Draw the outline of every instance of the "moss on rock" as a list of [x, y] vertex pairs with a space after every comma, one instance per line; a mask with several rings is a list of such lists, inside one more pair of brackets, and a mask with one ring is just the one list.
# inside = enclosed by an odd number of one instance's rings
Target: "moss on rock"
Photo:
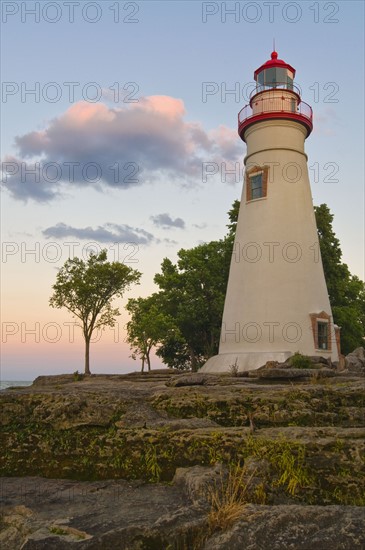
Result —
[[210, 386], [176, 387], [171, 383], [172, 374], [145, 377], [142, 384], [138, 377], [97, 378], [59, 385], [55, 376], [54, 385], [47, 377], [47, 384], [1, 393], [0, 398], [3, 412], [1, 431], [1, 475], [6, 476], [37, 476], [83, 480], [118, 479], [141, 479], [151, 482], [172, 480], [177, 468], [197, 465], [242, 464], [253, 459], [269, 463], [269, 472], [262, 481], [268, 503], [304, 502], [311, 504], [340, 504], [363, 505], [365, 501], [362, 486], [364, 471], [364, 427], [362, 382], [358, 379], [331, 379], [330, 383], [314, 384], [309, 381], [294, 385], [290, 384], [270, 385], [226, 377]]

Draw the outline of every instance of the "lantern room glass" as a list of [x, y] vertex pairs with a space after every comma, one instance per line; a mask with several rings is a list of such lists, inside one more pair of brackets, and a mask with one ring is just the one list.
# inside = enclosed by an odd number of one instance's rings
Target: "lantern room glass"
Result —
[[278, 87], [293, 90], [293, 73], [286, 68], [278, 67], [271, 67], [261, 71], [258, 75], [257, 82], [257, 88], [274, 88]]

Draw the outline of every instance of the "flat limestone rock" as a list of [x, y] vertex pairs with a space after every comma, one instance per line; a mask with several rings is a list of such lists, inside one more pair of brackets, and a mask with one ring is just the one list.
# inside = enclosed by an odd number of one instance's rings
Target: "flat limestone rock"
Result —
[[247, 505], [240, 520], [230, 530], [209, 539], [204, 548], [206, 550], [268, 550], [289, 550], [359, 550], [365, 547], [365, 517], [363, 508], [359, 507], [326, 506], [326, 507], [315, 506], [285, 505], [272, 507], [252, 505]]
[[208, 381], [208, 377], [204, 375], [197, 373], [192, 374], [182, 375], [168, 382], [167, 385], [174, 387], [205, 385]]
[[263, 368], [252, 371], [249, 371], [249, 378], [270, 379], [294, 379], [307, 378], [313, 376], [313, 370], [316, 376], [325, 377], [331, 377], [335, 376], [334, 370], [327, 368], [321, 368], [322, 366], [317, 369], [313, 369], [279, 368]]
[[102, 549], [135, 550], [143, 548], [199, 548], [207, 550], [280, 550], [284, 549], [301, 550], [353, 550], [363, 548], [365, 543], [365, 517], [363, 508], [354, 506], [312, 506], [295, 504], [270, 506], [248, 504], [242, 510], [241, 515], [234, 524], [225, 531], [209, 532], [207, 526], [207, 511], [206, 500], [207, 488], [220, 480], [222, 468], [218, 465], [210, 468], [195, 467], [178, 470], [172, 485], [129, 482], [121, 480], [98, 482], [79, 482], [38, 478], [5, 478], [3, 490], [2, 525], [0, 540], [2, 550], [50, 550], [78, 549], [98, 550]]

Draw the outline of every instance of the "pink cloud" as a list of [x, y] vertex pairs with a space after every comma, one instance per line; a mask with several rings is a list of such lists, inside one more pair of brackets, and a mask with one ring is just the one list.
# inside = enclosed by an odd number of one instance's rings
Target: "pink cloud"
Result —
[[215, 129], [209, 132], [209, 136], [212, 142], [216, 144], [216, 148], [220, 150], [223, 156], [228, 160], [237, 160], [237, 131], [222, 125]]
[[80, 126], [85, 125], [92, 121], [100, 122], [111, 121], [115, 118], [115, 114], [106, 105], [102, 104], [89, 103], [82, 101], [80, 101], [69, 108], [64, 115], [60, 117], [60, 119], [70, 123], [71, 125], [75, 124]]
[[[138, 102], [111, 108], [103, 103], [96, 104], [82, 101], [73, 105], [62, 114], [49, 121], [48, 125], [42, 131], [33, 131], [14, 139], [19, 152], [15, 161], [20, 164], [26, 159], [41, 159], [40, 180], [36, 186], [32, 180], [28, 185], [20, 184], [19, 173], [6, 178], [5, 186], [15, 198], [25, 199], [47, 200], [59, 194], [61, 187], [69, 184], [86, 186], [95, 184], [84, 178], [83, 166], [93, 163], [100, 168], [100, 179], [95, 185], [101, 189], [103, 185], [126, 188], [132, 185], [151, 182], [162, 178], [167, 181], [175, 180], [184, 185], [201, 184], [202, 162], [234, 161], [242, 157], [242, 145], [235, 130], [222, 126], [207, 132], [200, 121], [185, 121], [185, 106], [182, 100], [167, 96], [152, 96], [143, 98]], [[74, 163], [72, 179], [68, 170], [61, 170], [61, 179], [43, 178], [42, 167], [48, 163], [54, 163], [62, 167]], [[131, 166], [139, 177], [127, 177]], [[118, 178], [110, 166], [119, 166]]]
[[185, 113], [184, 102], [180, 99], [173, 98], [168, 96], [149, 96], [141, 99], [140, 102], [132, 104], [136, 109], [140, 108], [147, 111], [158, 113], [170, 119], [177, 119], [182, 117]]

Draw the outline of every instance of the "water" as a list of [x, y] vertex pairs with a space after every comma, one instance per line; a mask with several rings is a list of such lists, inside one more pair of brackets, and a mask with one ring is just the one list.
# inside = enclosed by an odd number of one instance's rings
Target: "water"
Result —
[[8, 381], [0, 380], [0, 390], [4, 390], [10, 387], [17, 386], [30, 386], [32, 383], [32, 381]]

